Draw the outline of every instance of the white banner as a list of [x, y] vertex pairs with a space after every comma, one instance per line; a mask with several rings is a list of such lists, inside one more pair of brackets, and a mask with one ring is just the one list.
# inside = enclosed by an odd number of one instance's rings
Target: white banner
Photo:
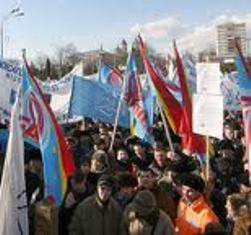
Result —
[[200, 94], [194, 94], [193, 97], [193, 132], [202, 135], [215, 137], [221, 139], [222, 139], [223, 129], [223, 96], [212, 95]]
[[198, 63], [196, 64], [197, 76], [197, 93], [203, 93], [208, 94], [221, 95], [222, 93], [220, 89], [220, 85], [221, 81], [220, 77], [221, 77], [220, 67], [219, 63]]
[[18, 86], [19, 86], [21, 79], [21, 70], [18, 66], [14, 66], [9, 63], [5, 61], [0, 60], [0, 118], [7, 117], [9, 119], [12, 106], [14, 104]]
[[[13, 65], [6, 61], [0, 59], [0, 120], [5, 119], [10, 120], [10, 114], [13, 103], [14, 103], [18, 87], [21, 81], [22, 74], [21, 73], [21, 67], [17, 65]], [[74, 73], [71, 72], [61, 79], [59, 80], [51, 80], [42, 82], [38, 80], [39, 84], [41, 88], [44, 93], [51, 96], [51, 103], [52, 109], [55, 113], [58, 118], [62, 120], [62, 116], [66, 116], [68, 113], [71, 94], [72, 88], [72, 78]], [[73, 72], [75, 71], [73, 68]]]
[[3, 172], [2, 180], [0, 190], [0, 203], [1, 207], [0, 214], [0, 234], [7, 234], [11, 235], [18, 234], [28, 235], [28, 208], [26, 194], [26, 188], [24, 174], [24, 147], [23, 132], [21, 128], [21, 124], [19, 119], [20, 113], [20, 105], [17, 100], [13, 107], [11, 119], [10, 132], [8, 143], [7, 150]]

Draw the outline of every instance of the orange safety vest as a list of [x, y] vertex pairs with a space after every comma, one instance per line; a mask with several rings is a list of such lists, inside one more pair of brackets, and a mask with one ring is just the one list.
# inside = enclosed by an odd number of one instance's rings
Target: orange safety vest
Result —
[[203, 196], [201, 196], [191, 204], [186, 203], [182, 200], [180, 200], [178, 207], [178, 214], [177, 218], [175, 222], [176, 226], [176, 234], [179, 235], [200, 235], [204, 233], [206, 225], [209, 223], [218, 223], [219, 221], [217, 217], [212, 210], [207, 204]]

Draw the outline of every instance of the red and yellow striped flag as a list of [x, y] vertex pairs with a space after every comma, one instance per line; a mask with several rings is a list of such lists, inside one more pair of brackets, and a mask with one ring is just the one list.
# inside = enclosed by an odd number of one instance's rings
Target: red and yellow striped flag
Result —
[[145, 67], [154, 86], [157, 94], [158, 99], [162, 106], [166, 117], [172, 129], [175, 133], [177, 133], [180, 127], [181, 120], [182, 114], [182, 110], [181, 106], [174, 96], [173, 96], [167, 88], [165, 81], [162, 80], [156, 72], [153, 67], [146, 53], [145, 47], [142, 39], [139, 35], [138, 38], [138, 43], [141, 55], [143, 59], [145, 66]]

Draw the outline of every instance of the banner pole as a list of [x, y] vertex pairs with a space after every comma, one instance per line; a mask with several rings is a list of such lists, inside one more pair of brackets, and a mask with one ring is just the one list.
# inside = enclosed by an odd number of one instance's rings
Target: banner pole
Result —
[[113, 151], [112, 150], [114, 144], [116, 132], [118, 124], [120, 112], [122, 105], [122, 96], [121, 96], [118, 106], [116, 115], [115, 120], [115, 122], [112, 135], [111, 141], [109, 149], [109, 151]]
[[157, 99], [157, 103], [161, 116], [162, 120], [164, 124], [164, 127], [166, 135], [171, 151], [174, 152], [174, 148], [171, 138], [167, 123], [165, 117], [164, 112], [163, 114], [163, 110], [158, 100]]
[[123, 82], [122, 90], [121, 94], [117, 110], [115, 120], [115, 122], [112, 135], [111, 141], [109, 149], [109, 151], [113, 151], [112, 150], [114, 144], [116, 132], [119, 120], [119, 117], [122, 105], [123, 99], [123, 97], [125, 93], [126, 84], [125, 79], [124, 77]]

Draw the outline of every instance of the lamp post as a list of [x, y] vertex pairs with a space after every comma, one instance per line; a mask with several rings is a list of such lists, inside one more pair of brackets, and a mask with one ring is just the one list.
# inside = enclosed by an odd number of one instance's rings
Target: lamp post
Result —
[[2, 18], [1, 23], [1, 27], [0, 31], [1, 37], [0, 36], [1, 40], [1, 58], [5, 57], [4, 56], [4, 24], [8, 19], [13, 18], [24, 16], [24, 14], [19, 7], [15, 7], [17, 8], [12, 9], [9, 13]]

